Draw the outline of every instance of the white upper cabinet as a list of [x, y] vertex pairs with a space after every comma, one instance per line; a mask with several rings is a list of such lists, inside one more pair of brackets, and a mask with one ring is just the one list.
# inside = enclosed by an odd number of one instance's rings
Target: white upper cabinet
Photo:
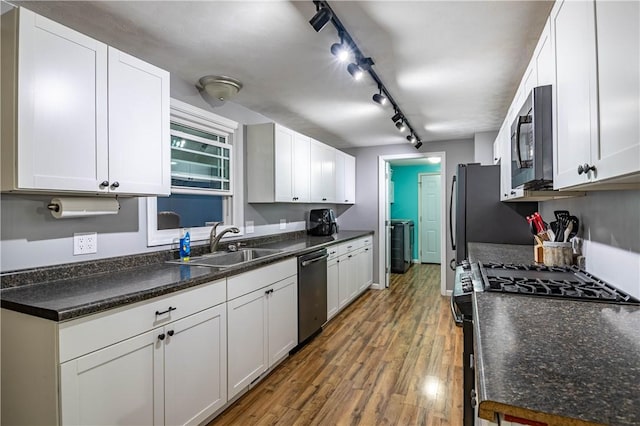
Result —
[[310, 158], [311, 174], [310, 184], [311, 186], [311, 202], [336, 202], [336, 158], [335, 149], [329, 146], [311, 139], [311, 154]]
[[2, 118], [2, 191], [14, 191], [60, 193], [111, 193], [135, 195], [169, 194], [169, 73], [109, 47], [102, 43], [25, 9], [21, 8], [5, 13], [2, 18], [3, 31]]
[[556, 60], [556, 83], [554, 93], [554, 187], [559, 189], [589, 184], [611, 183], [619, 189], [623, 183], [638, 183], [640, 168], [640, 132], [639, 128], [640, 104], [640, 5], [636, 2], [578, 2], [566, 1], [556, 3], [551, 15], [551, 28]]
[[251, 203], [272, 203], [276, 202], [293, 203], [355, 203], [355, 159], [327, 145], [275, 123], [264, 123], [247, 126], [246, 151], [246, 170], [248, 194], [247, 201]]
[[336, 168], [336, 202], [343, 204], [355, 204], [355, 176], [356, 170], [355, 161], [355, 157], [336, 150], [335, 154]]

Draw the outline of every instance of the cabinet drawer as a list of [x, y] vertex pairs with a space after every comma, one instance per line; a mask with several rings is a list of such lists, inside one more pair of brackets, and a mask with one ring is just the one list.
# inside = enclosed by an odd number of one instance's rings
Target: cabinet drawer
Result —
[[357, 249], [358, 245], [357, 244], [357, 240], [353, 240], [340, 244], [338, 247], [338, 255], [341, 256], [350, 252], [356, 249]]
[[372, 245], [372, 238], [370, 235], [369, 237], [365, 237], [360, 239], [362, 248], [363, 247], [368, 247]]
[[263, 267], [231, 277], [227, 278], [227, 287], [228, 301], [244, 295], [268, 285], [286, 278], [297, 274], [297, 259], [294, 258]]
[[338, 251], [339, 247], [338, 245], [332, 245], [334, 246], [327, 247], [328, 259], [328, 261], [332, 260], [338, 257], [339, 255]]
[[178, 292], [98, 314], [59, 324], [59, 340], [60, 362], [64, 362], [155, 328], [219, 304], [226, 302], [226, 280], [222, 279], [199, 287]]

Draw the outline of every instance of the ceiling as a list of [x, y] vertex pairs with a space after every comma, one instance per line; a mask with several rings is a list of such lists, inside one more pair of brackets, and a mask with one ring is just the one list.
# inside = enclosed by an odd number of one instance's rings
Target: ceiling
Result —
[[[240, 80], [245, 86], [232, 101], [297, 131], [339, 148], [409, 143], [393, 126], [391, 106], [381, 107], [370, 100], [377, 88], [368, 75], [356, 83], [347, 72], [345, 64], [338, 63], [328, 49], [340, 39], [331, 23], [317, 34], [308, 22], [315, 13], [315, 5], [310, 1], [186, 1], [14, 2], [170, 71], [172, 75], [194, 84], [204, 75], [227, 75]], [[330, 1], [331, 6], [364, 55], [374, 59], [374, 69], [409, 121], [423, 142], [472, 138], [474, 133], [498, 130], [552, 6], [552, 1]]]

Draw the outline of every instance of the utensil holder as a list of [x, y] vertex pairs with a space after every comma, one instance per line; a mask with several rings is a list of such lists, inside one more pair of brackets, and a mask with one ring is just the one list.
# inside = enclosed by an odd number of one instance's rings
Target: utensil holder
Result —
[[571, 266], [573, 262], [573, 255], [572, 244], [569, 242], [559, 242], [543, 241], [543, 254], [544, 264], [548, 266]]

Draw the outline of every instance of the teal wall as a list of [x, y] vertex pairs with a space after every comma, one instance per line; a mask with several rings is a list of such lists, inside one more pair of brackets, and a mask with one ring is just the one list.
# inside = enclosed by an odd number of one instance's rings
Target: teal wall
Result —
[[410, 166], [391, 166], [392, 172], [392, 180], [394, 183], [394, 203], [391, 204], [391, 219], [408, 219], [414, 221], [414, 252], [412, 256], [413, 259], [418, 259], [418, 240], [419, 236], [418, 231], [419, 206], [418, 173], [440, 173], [440, 164], [428, 164], [430, 165]]

